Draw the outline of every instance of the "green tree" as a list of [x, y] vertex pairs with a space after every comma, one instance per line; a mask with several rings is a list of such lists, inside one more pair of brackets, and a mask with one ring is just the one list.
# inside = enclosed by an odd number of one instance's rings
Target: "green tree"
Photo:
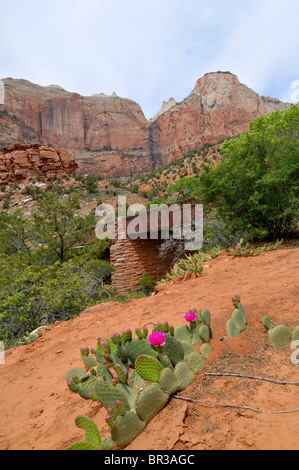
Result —
[[171, 185], [167, 190], [167, 194], [172, 195], [177, 195], [177, 199], [185, 199], [193, 197], [195, 197], [195, 198], [199, 196], [199, 187], [198, 180], [197, 178], [187, 177], [189, 178], [183, 177]]
[[0, 218], [0, 253], [4, 253], [10, 255], [12, 254], [26, 252], [31, 257], [32, 255], [31, 250], [33, 243], [34, 235], [31, 221], [23, 216], [22, 209], [18, 209], [11, 214], [4, 212], [1, 213]]
[[78, 215], [78, 209], [80, 208], [78, 194], [71, 194], [65, 199], [60, 200], [55, 193], [49, 192], [38, 203], [38, 208], [39, 212], [34, 214], [35, 225], [35, 229], [41, 245], [45, 246], [48, 252], [52, 253], [54, 259], [64, 262], [72, 256], [71, 251], [74, 246], [84, 242], [88, 236], [92, 228], [92, 217], [88, 216], [84, 218]]
[[254, 238], [263, 238], [274, 239], [288, 236], [292, 230], [298, 216], [299, 141], [299, 108], [293, 104], [287, 111], [277, 111], [264, 117], [259, 117], [250, 124], [250, 131], [241, 134], [238, 138], [226, 141], [223, 145], [221, 151], [226, 158], [213, 170], [206, 166], [199, 180], [201, 200], [208, 207], [216, 208], [218, 215], [230, 223], [232, 230], [241, 230], [248, 233]]

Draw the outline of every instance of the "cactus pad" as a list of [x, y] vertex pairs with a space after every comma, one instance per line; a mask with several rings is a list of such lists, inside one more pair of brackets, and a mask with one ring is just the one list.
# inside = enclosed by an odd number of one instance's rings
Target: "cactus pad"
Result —
[[263, 325], [268, 331], [272, 329], [272, 324], [270, 318], [268, 316], [264, 316], [263, 321]]
[[184, 355], [184, 349], [182, 343], [175, 336], [171, 336], [168, 332], [165, 336], [166, 343], [163, 348], [164, 353], [167, 355], [171, 362], [174, 366], [183, 359]]
[[174, 372], [177, 381], [179, 385], [179, 390], [184, 390], [194, 381], [195, 377], [194, 373], [193, 373], [185, 362], [181, 362], [176, 365]]
[[190, 354], [195, 351], [195, 350], [192, 344], [188, 342], [181, 341], [182, 346], [183, 344], [184, 352], [184, 359]]
[[78, 378], [77, 379], [77, 382], [84, 377], [85, 377], [85, 371], [80, 368], [76, 367], [69, 370], [66, 375], [66, 381], [71, 391], [76, 392], [78, 391], [78, 383], [75, 383], [74, 381], [74, 377]]
[[187, 357], [186, 362], [190, 370], [197, 374], [197, 373], [201, 372], [205, 365], [205, 361], [201, 355], [196, 352], [193, 352]]
[[150, 355], [154, 357], [155, 357], [159, 356], [157, 352], [153, 350], [148, 340], [144, 338], [140, 339], [135, 338], [131, 341], [127, 342], [125, 346], [126, 349], [128, 354], [128, 357], [133, 364], [134, 364], [139, 355], [143, 355], [141, 354]]
[[209, 326], [210, 326], [211, 319], [211, 315], [209, 310], [207, 309], [203, 309], [201, 312], [201, 317], [204, 324], [204, 325]]
[[186, 324], [182, 324], [184, 325], [179, 325], [179, 326], [175, 328], [174, 335], [175, 337], [181, 341], [190, 342], [190, 344], [192, 340], [192, 336], [190, 331]]
[[174, 394], [179, 388], [179, 384], [178, 384], [174, 374], [169, 368], [165, 368], [161, 373], [159, 380], [159, 384], [162, 390], [170, 395]]
[[128, 386], [133, 389], [139, 390], [141, 386], [142, 387], [145, 387], [146, 383], [144, 379], [143, 380], [135, 369], [132, 369], [128, 377]]
[[87, 380], [83, 382], [80, 382], [77, 387], [78, 387], [78, 392], [81, 397], [85, 399], [89, 399], [90, 398], [89, 393], [95, 394], [95, 388], [96, 378], [93, 376], [89, 376], [91, 377]]
[[291, 335], [289, 329], [284, 325], [280, 325], [270, 330], [268, 334], [269, 340], [270, 345], [275, 348], [281, 347], [285, 346], [289, 344], [291, 340]]
[[31, 333], [29, 336], [29, 341], [32, 342], [39, 338], [39, 334], [37, 333]]
[[299, 340], [299, 326], [297, 327], [293, 330], [291, 339], [292, 341], [296, 341]]
[[127, 382], [127, 371], [119, 364], [115, 364], [114, 367], [114, 369], [121, 383], [126, 384]]
[[199, 329], [199, 334], [200, 338], [204, 343], [208, 343], [210, 339], [210, 330], [209, 326], [205, 325], [202, 325]]
[[169, 394], [165, 393], [161, 388], [156, 385], [152, 384], [145, 389], [140, 395], [136, 404], [136, 412], [140, 419], [146, 423], [148, 423], [166, 404], [169, 399]]
[[235, 337], [240, 335], [240, 331], [237, 327], [235, 323], [232, 319], [229, 319], [227, 322], [226, 327], [227, 335], [230, 337]]
[[232, 319], [235, 324], [240, 332], [244, 331], [246, 328], [246, 323], [244, 320], [244, 316], [241, 311], [240, 309], [235, 309], [232, 315]]
[[86, 441], [96, 446], [100, 446], [101, 440], [100, 434], [96, 425], [90, 417], [83, 415], [81, 415], [76, 418], [75, 422], [77, 426], [78, 427], [85, 430], [86, 433], [85, 436]]
[[142, 420], [140, 420], [136, 413], [132, 411], [127, 411], [124, 416], [117, 416], [115, 423], [115, 427], [111, 431], [111, 435], [113, 440], [118, 446], [125, 447], [133, 440], [142, 432], [146, 425]]
[[209, 343], [205, 343], [201, 346], [200, 351], [202, 355], [205, 359], [208, 359], [210, 355], [212, 352], [212, 348]]
[[145, 380], [153, 382], [158, 382], [161, 372], [164, 368], [160, 361], [152, 356], [148, 355], [140, 355], [137, 359], [135, 363], [135, 368], [139, 375]]
[[92, 367], [96, 367], [98, 365], [98, 361], [96, 359], [89, 355], [82, 355], [82, 359], [85, 366], [87, 370], [91, 369]]
[[114, 386], [109, 382], [102, 379], [97, 379], [95, 386], [95, 392], [99, 400], [103, 405], [105, 409], [111, 407], [115, 410], [115, 401], [120, 400], [123, 404], [126, 410], [129, 411], [130, 407], [126, 394], [123, 389], [122, 385], [118, 384]]

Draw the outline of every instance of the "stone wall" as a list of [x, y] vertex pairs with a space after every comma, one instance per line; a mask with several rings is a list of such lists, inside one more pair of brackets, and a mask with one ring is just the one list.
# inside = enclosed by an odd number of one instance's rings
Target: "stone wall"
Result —
[[159, 257], [159, 248], [164, 240], [153, 240], [149, 239], [141, 240], [132, 240], [128, 237], [123, 240], [119, 239], [111, 245], [110, 252], [110, 262], [115, 271], [112, 275], [112, 285], [118, 288], [118, 293], [123, 294], [130, 290], [137, 290], [141, 288], [140, 281], [145, 270], [154, 277], [155, 281], [161, 280], [173, 265], [173, 256], [171, 253], [163, 259]]

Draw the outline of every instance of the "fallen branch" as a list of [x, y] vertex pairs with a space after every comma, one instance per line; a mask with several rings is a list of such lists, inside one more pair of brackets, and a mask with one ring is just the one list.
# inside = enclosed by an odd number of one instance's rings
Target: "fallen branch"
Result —
[[293, 382], [281, 381], [271, 380], [273, 379], [259, 377], [246, 375], [229, 373], [205, 373], [205, 375], [210, 376], [227, 376], [225, 377], [232, 376], [245, 378], [254, 379], [276, 383], [286, 385], [299, 385], [299, 382]]
[[268, 414], [283, 414], [287, 413], [298, 412], [299, 410], [299, 409], [288, 410], [284, 411], [270, 412], [258, 410], [250, 407], [236, 405], [224, 404], [203, 401], [192, 399], [187, 397], [183, 397], [178, 395], [173, 395], [173, 398], [185, 400], [197, 403], [216, 406], [227, 407], [241, 409], [249, 410], [257, 413]]

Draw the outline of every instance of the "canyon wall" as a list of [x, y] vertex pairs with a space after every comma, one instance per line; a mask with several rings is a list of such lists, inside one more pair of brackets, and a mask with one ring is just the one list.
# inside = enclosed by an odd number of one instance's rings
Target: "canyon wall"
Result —
[[217, 72], [207, 74], [197, 82], [191, 94], [179, 104], [172, 97], [168, 102], [164, 102], [162, 108], [153, 119], [147, 120], [138, 104], [131, 100], [119, 97], [114, 93], [110, 96], [102, 94], [84, 97], [76, 93], [71, 93], [55, 85], [42, 87], [25, 80], [7, 78], [2, 80], [5, 92], [5, 104], [0, 104], [0, 148], [17, 143], [25, 144], [31, 142], [63, 148], [73, 153], [81, 173], [99, 173], [106, 177], [133, 176], [159, 168], [206, 144], [212, 144], [236, 135], [249, 129], [249, 123], [259, 115], [264, 115], [276, 110], [286, 109], [289, 105], [272, 98], [261, 97], [245, 85], [241, 84], [236, 76], [228, 72]]
[[237, 77], [229, 72], [208, 73], [202, 78], [198, 80], [192, 92], [187, 98], [159, 115], [151, 122], [152, 132], [160, 146], [163, 165], [182, 157], [188, 152], [208, 144], [213, 144], [228, 138], [234, 137], [243, 132], [249, 130], [249, 123], [258, 116], [267, 114], [274, 111], [287, 109], [290, 105], [273, 98], [262, 97], [246, 86], [240, 83]]

